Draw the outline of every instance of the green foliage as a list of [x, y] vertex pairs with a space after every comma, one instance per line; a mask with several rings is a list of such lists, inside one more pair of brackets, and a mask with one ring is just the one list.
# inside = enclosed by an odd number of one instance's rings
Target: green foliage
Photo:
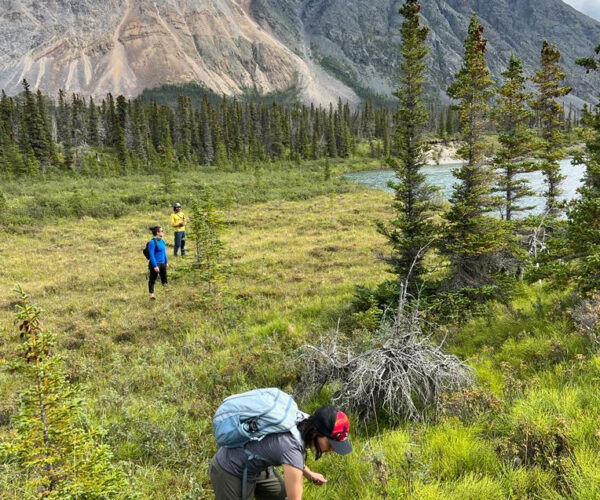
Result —
[[473, 14], [465, 43], [465, 56], [463, 64], [447, 93], [458, 102], [459, 118], [464, 145], [457, 152], [466, 162], [453, 173], [459, 181], [451, 198], [451, 207], [446, 216], [448, 222], [440, 250], [450, 262], [450, 287], [455, 290], [464, 287], [479, 287], [494, 284], [493, 273], [504, 265], [504, 256], [510, 253], [511, 237], [504, 222], [485, 215], [497, 205], [492, 193], [493, 170], [483, 162], [486, 146], [483, 134], [489, 118], [489, 101], [493, 93], [489, 69], [484, 58], [487, 40], [483, 38], [483, 27], [479, 22], [477, 16]]
[[531, 393], [526, 400], [518, 401], [507, 418], [506, 425], [506, 440], [499, 441], [499, 447], [502, 454], [517, 462], [526, 466], [537, 465], [544, 467], [559, 468], [563, 459], [569, 455], [572, 449], [568, 436], [568, 422], [566, 417], [562, 412], [562, 406], [566, 401], [561, 402], [560, 398], [571, 395], [567, 392], [561, 394], [557, 391], [543, 389]]
[[502, 147], [496, 154], [494, 162], [499, 174], [497, 190], [502, 193], [504, 200], [504, 217], [510, 221], [515, 213], [523, 212], [531, 209], [531, 207], [518, 205], [519, 201], [528, 196], [534, 195], [528, 185], [528, 181], [518, 175], [532, 170], [531, 162], [526, 161], [535, 148], [534, 139], [534, 132], [528, 127], [528, 121], [533, 117], [533, 113], [527, 108], [527, 103], [531, 95], [525, 91], [526, 78], [523, 74], [523, 65], [521, 60], [512, 53], [508, 67], [502, 74], [505, 80], [503, 85], [498, 89], [498, 102], [493, 114], [499, 133], [499, 141]]
[[597, 108], [594, 114], [589, 116], [590, 134], [586, 143], [586, 148], [584, 153], [575, 158], [578, 162], [586, 165], [586, 172], [584, 180], [584, 185], [580, 190], [581, 197], [571, 203], [568, 213], [567, 245], [571, 253], [575, 253], [576, 259], [573, 269], [573, 277], [579, 289], [585, 294], [590, 294], [600, 289], [600, 112], [600, 108]]
[[380, 223], [379, 229], [388, 239], [393, 251], [390, 261], [394, 271], [401, 281], [407, 279], [419, 281], [424, 273], [423, 262], [435, 236], [435, 229], [431, 219], [434, 207], [432, 200], [434, 190], [426, 184], [422, 169], [425, 164], [425, 158], [427, 147], [424, 136], [429, 116], [423, 99], [424, 89], [425, 60], [429, 51], [425, 43], [430, 29], [421, 25], [419, 14], [421, 7], [417, 0], [408, 0], [402, 7], [400, 11], [404, 18], [401, 29], [402, 41], [401, 86], [394, 94], [401, 103], [395, 117], [396, 127], [392, 151], [397, 158], [390, 159], [389, 164], [394, 170], [399, 181], [389, 184], [395, 190], [395, 199], [393, 205], [395, 217], [390, 223], [390, 227]]
[[221, 238], [225, 225], [223, 216], [217, 209], [209, 191], [205, 190], [201, 201], [194, 201], [191, 208], [190, 222], [188, 226], [191, 240], [195, 242], [196, 252], [196, 267], [199, 271], [202, 280], [208, 284], [209, 293], [214, 290], [224, 278], [222, 261], [224, 246]]
[[[570, 459], [565, 462], [565, 477], [568, 487], [568, 498], [580, 500], [593, 500], [600, 497], [600, 472], [598, 468], [599, 452], [590, 447], [585, 447], [575, 451]], [[562, 494], [552, 490], [550, 487], [546, 487], [545, 493], [549, 499], [553, 499], [566, 498]]]
[[597, 58], [598, 54], [600, 54], [600, 45], [597, 45], [594, 51], [595, 55], [584, 58], [580, 58], [576, 60], [576, 63], [586, 68], [586, 72], [595, 71], [599, 70], [600, 68], [599, 62]]
[[572, 89], [561, 85], [566, 76], [559, 64], [561, 56], [560, 51], [553, 45], [544, 40], [542, 46], [540, 67], [532, 79], [537, 86], [538, 92], [531, 104], [533, 109], [537, 111], [540, 124], [541, 142], [538, 157], [541, 161], [538, 167], [544, 173], [548, 188], [546, 194], [546, 212], [551, 216], [556, 216], [560, 211], [559, 197], [561, 193], [560, 185], [563, 179], [558, 161], [563, 158], [565, 154], [563, 149], [564, 143], [564, 108], [557, 99], [570, 93]]
[[8, 218], [8, 200], [4, 192], [0, 191], [0, 224], [4, 223]]
[[45, 498], [70, 499], [102, 499], [127, 497], [125, 477], [122, 472], [111, 464], [112, 456], [108, 447], [100, 443], [102, 434], [100, 430], [89, 427], [84, 401], [76, 389], [68, 382], [61, 358], [53, 353], [55, 346], [55, 337], [42, 329], [40, 318], [43, 311], [30, 303], [28, 296], [17, 286], [20, 301], [15, 316], [21, 341], [14, 358], [8, 365], [10, 370], [21, 375], [28, 385], [21, 391], [19, 409], [12, 422], [14, 430], [10, 440], [0, 443], [0, 455], [5, 461], [14, 462], [27, 471], [29, 477], [27, 487], [30, 493]]

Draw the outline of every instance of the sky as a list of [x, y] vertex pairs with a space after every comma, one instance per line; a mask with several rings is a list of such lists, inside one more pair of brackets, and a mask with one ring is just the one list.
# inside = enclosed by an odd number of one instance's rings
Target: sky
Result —
[[562, 0], [566, 3], [571, 5], [575, 8], [596, 19], [600, 21], [600, 0]]

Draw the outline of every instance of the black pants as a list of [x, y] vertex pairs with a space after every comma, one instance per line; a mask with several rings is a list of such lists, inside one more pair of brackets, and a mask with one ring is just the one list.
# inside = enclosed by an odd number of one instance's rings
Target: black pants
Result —
[[160, 273], [160, 276], [162, 285], [166, 285], [168, 283], [167, 272], [167, 264], [158, 264], [159, 272], [155, 272], [150, 263], [149, 268], [149, 291], [151, 294], [154, 293], [154, 287], [157, 279]]

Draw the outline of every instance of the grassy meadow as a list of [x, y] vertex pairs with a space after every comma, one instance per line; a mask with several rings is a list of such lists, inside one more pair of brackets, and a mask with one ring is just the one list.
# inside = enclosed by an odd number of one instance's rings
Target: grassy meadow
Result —
[[[44, 326], [56, 333], [70, 379], [87, 399], [93, 422], [104, 427], [104, 438], [130, 479], [132, 490], [142, 499], [187, 499], [212, 498], [207, 468], [215, 448], [210, 424], [215, 409], [224, 396], [259, 386], [277, 386], [292, 391], [301, 370], [296, 361], [296, 348], [332, 333], [341, 319], [342, 331], [349, 334], [359, 326], [352, 319], [351, 304], [356, 284], [374, 285], [390, 277], [378, 254], [386, 251], [384, 238], [376, 232], [375, 222], [390, 218], [392, 196], [350, 183], [337, 175], [343, 171], [379, 166], [358, 161], [331, 164], [332, 176], [329, 180], [323, 163], [281, 164], [233, 173], [215, 168], [174, 172], [169, 194], [163, 190], [164, 180], [157, 176], [97, 179], [75, 178], [24, 184], [6, 183], [0, 246], [0, 359], [9, 359], [19, 338], [12, 323], [16, 296], [11, 289], [18, 282], [45, 311]], [[330, 482], [321, 488], [306, 483], [306, 499], [359, 498], [466, 499], [592, 499], [600, 497], [600, 403], [598, 393], [600, 363], [593, 337], [576, 326], [569, 290], [551, 290], [543, 283], [522, 287], [510, 305], [490, 304], [481, 316], [439, 332], [440, 339], [447, 335], [446, 349], [466, 359], [475, 371], [478, 385], [459, 395], [448, 395], [436, 420], [392, 428], [383, 420], [351, 429], [355, 452], [348, 457], [326, 456], [311, 468], [324, 473]], [[146, 261], [141, 253], [153, 222], [167, 226], [167, 242], [173, 245], [168, 220], [172, 201], [182, 201], [185, 210], [193, 198], [204, 196], [209, 189], [228, 222], [224, 240], [227, 250], [225, 277], [217, 295], [211, 295], [193, 269], [194, 243], [188, 239], [189, 257], [170, 260], [169, 287], [157, 287], [157, 301], [148, 301]], [[7, 438], [23, 380], [5, 370], [0, 373], [0, 438]], [[0, 499], [32, 498], [15, 463], [0, 463]], [[327, 393], [304, 405], [308, 411], [327, 401]]]

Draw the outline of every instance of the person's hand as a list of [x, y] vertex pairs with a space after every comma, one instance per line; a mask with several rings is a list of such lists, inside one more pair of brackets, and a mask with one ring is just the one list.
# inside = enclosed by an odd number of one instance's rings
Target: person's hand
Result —
[[312, 471], [307, 467], [305, 466], [303, 470], [303, 474], [306, 479], [314, 484], [321, 485], [325, 484], [327, 481], [325, 477], [321, 474]]
[[325, 477], [321, 474], [319, 473], [311, 472], [309, 475], [308, 480], [314, 484], [319, 485], [319, 486], [323, 485], [328, 482], [327, 481]]
[[159, 267], [154, 267], [154, 271], [158, 273], [159, 271]]

